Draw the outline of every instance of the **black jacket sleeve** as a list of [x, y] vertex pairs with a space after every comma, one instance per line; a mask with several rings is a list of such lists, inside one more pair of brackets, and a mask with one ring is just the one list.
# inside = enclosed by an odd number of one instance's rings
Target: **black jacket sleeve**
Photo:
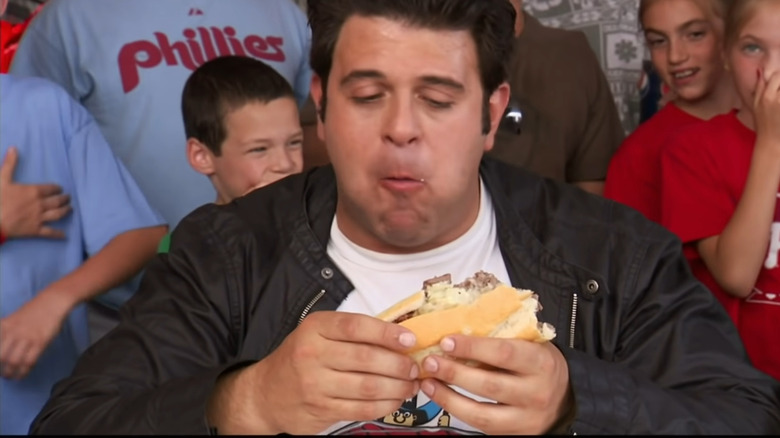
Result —
[[619, 344], [612, 358], [605, 360], [574, 350], [563, 350], [569, 365], [571, 382], [576, 399], [577, 416], [572, 429], [579, 434], [776, 434], [780, 431], [780, 384], [751, 366], [736, 329], [727, 314], [707, 289], [693, 277], [675, 239], [663, 237], [646, 246], [647, 250], [637, 255], [632, 266], [639, 271], [629, 277], [636, 283], [621, 285], [632, 290], [621, 295], [626, 301], [620, 308], [625, 309], [613, 317], [620, 318]]
[[207, 401], [220, 374], [236, 364], [235, 315], [231, 314], [230, 299], [236, 299], [239, 289], [234, 276], [230, 275], [243, 267], [231, 266], [237, 258], [227, 256], [223, 242], [215, 234], [207, 215], [195, 213], [183, 221], [174, 232], [170, 254], [159, 254], [149, 265], [137, 293], [122, 309], [119, 325], [85, 352], [79, 360], [73, 373], [55, 386], [51, 397], [31, 426], [31, 434], [207, 434], [208, 430], [205, 413]]

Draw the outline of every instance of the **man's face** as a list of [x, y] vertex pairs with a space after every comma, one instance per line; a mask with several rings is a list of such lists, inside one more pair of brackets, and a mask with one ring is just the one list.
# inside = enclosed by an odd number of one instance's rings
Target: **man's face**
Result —
[[478, 166], [483, 153], [492, 147], [496, 128], [510, 93], [505, 83], [490, 98], [491, 130], [486, 136], [482, 132], [483, 90], [481, 84], [475, 43], [468, 32], [421, 29], [383, 18], [353, 16], [345, 22], [334, 51], [333, 63], [327, 85], [315, 77], [312, 89], [314, 100], [321, 103], [321, 85], [328, 87], [326, 117], [319, 127], [337, 176], [339, 191], [337, 213], [341, 231], [358, 244], [376, 251], [392, 253], [408, 253], [434, 248], [458, 238], [473, 224], [479, 208], [479, 189]]
[[267, 185], [291, 174], [298, 173], [302, 171], [302, 133], [295, 101], [290, 98], [280, 98], [267, 103], [251, 102], [227, 114], [224, 121], [226, 137], [221, 146], [221, 156], [212, 156], [214, 172], [212, 178], [221, 202], [228, 202], [255, 188]]

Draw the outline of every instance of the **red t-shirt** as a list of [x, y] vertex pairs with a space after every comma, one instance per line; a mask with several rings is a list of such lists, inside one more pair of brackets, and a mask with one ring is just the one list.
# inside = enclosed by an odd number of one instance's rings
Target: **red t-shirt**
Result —
[[780, 204], [776, 203], [774, 223], [768, 233], [767, 256], [751, 295], [744, 299], [735, 298], [723, 291], [707, 269], [695, 246], [697, 241], [720, 234], [728, 223], [741, 197], [749, 171], [756, 137], [755, 132], [747, 128], [736, 118], [736, 110], [707, 121], [684, 128], [671, 138], [661, 155], [662, 195], [662, 224], [676, 234], [683, 242], [686, 256], [695, 275], [708, 286], [724, 305], [738, 328], [748, 353], [755, 366], [780, 380], [780, 270], [778, 266], [778, 251], [780, 247]]
[[17, 47], [22, 28], [9, 22], [0, 19], [0, 73], [7, 73], [9, 70], [11, 61], [14, 53]]
[[660, 151], [671, 133], [682, 127], [698, 122], [702, 120], [683, 111], [673, 103], [669, 103], [648, 120], [640, 125], [634, 132], [625, 139], [611, 160], [609, 166], [604, 189], [604, 196], [631, 207], [641, 212], [650, 220], [660, 223]]
[[7, 73], [19, 43], [24, 32], [31, 21], [40, 11], [45, 4], [40, 4], [22, 23], [14, 24], [0, 19], [0, 73]]

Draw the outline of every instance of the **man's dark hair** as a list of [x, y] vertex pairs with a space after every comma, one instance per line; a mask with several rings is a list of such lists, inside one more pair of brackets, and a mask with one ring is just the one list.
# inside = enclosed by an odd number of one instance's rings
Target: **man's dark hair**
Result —
[[295, 98], [293, 90], [289, 82], [271, 67], [259, 60], [249, 57], [232, 55], [213, 59], [204, 63], [193, 72], [187, 80], [183, 89], [181, 106], [185, 130], [187, 138], [195, 138], [205, 145], [218, 157], [221, 153], [221, 146], [227, 135], [224, 123], [225, 116], [230, 112], [252, 102], [268, 103], [279, 98]]
[[348, 18], [354, 16], [381, 17], [404, 23], [414, 27], [438, 30], [469, 31], [475, 41], [484, 96], [483, 121], [483, 134], [491, 129], [487, 104], [490, 96], [507, 78], [507, 64], [510, 57], [514, 38], [515, 9], [508, 0], [308, 0], [307, 9], [312, 35], [312, 45], [310, 59], [312, 69], [322, 80], [323, 96], [319, 106], [320, 118], [324, 120], [325, 113], [327, 80], [332, 66], [334, 51], [341, 29]]

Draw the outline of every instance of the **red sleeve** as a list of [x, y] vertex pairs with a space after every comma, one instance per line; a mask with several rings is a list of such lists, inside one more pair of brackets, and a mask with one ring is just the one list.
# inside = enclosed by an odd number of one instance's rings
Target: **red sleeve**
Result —
[[40, 4], [22, 23], [12, 24], [10, 22], [2, 21], [0, 35], [0, 73], [9, 73], [11, 62], [23, 34], [26, 29], [32, 20], [40, 11], [45, 4]]
[[618, 150], [611, 160], [608, 170], [604, 190], [605, 197], [634, 208], [650, 219], [660, 223], [657, 188], [653, 183], [649, 163], [643, 163], [642, 147], [648, 145], [635, 141], [634, 137], [629, 137]]
[[693, 242], [709, 237], [719, 235], [728, 223], [736, 207], [735, 201], [731, 198], [719, 171], [718, 159], [724, 158], [722, 151], [715, 150], [713, 146], [718, 144], [708, 123], [703, 123], [692, 129], [683, 130], [666, 144], [661, 153], [661, 208], [662, 224], [677, 235], [684, 243]]

